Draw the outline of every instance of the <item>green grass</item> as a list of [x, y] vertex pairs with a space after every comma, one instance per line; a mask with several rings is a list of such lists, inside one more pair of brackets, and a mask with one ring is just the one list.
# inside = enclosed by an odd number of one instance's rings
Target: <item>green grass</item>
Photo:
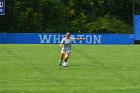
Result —
[[130, 45], [103, 45], [105, 46], [99, 45], [73, 45], [72, 52], [69, 61], [69, 67], [67, 68], [62, 67], [62, 69], [59, 69], [58, 64], [60, 49], [58, 45], [0, 45], [0, 93], [140, 93], [140, 46]]

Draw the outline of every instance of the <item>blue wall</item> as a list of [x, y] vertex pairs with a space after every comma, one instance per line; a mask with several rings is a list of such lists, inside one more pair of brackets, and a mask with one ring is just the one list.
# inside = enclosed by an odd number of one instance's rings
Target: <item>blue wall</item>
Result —
[[135, 40], [140, 40], [140, 15], [135, 15], [134, 18], [134, 32]]
[[[9, 44], [56, 44], [60, 43], [60, 42], [65, 35], [63, 34], [51, 33], [41, 34], [43, 33], [38, 34], [40, 33], [30, 33], [26, 34], [28, 33], [22, 34], [24, 33], [19, 33], [13, 34], [15, 33], [10, 33], [6, 34], [2, 33], [0, 35], [0, 43], [2, 44], [6, 44], [4, 43]], [[72, 43], [76, 44], [133, 44], [134, 42], [134, 35], [132, 34], [72, 34], [71, 36], [76, 38], [83, 37], [87, 39], [83, 41], [76, 41]]]

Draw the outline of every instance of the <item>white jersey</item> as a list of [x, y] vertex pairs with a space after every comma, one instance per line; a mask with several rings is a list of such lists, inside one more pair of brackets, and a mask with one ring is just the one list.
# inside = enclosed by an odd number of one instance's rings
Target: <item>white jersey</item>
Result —
[[65, 36], [65, 38], [63, 38], [60, 44], [64, 44], [65, 45], [61, 48], [64, 50], [71, 50], [71, 44], [74, 40], [74, 38], [73, 37], [69, 37], [69, 38], [68, 40]]

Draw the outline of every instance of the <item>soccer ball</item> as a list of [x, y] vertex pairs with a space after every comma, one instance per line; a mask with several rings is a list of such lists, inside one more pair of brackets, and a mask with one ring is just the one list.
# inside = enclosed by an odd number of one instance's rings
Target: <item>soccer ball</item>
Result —
[[64, 67], [68, 67], [68, 63], [66, 62], [64, 62], [63, 65]]

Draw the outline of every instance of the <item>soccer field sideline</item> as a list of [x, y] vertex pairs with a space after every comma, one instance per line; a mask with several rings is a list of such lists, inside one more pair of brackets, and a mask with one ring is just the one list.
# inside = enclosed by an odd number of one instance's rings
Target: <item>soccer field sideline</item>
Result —
[[[115, 91], [113, 93], [132, 93], [132, 91], [135, 91], [135, 93], [139, 93], [140, 89], [139, 82], [139, 77], [140, 77], [138, 73], [139, 69], [139, 47], [134, 45], [128, 46], [127, 45], [123, 46], [112, 45], [112, 46], [104, 45], [106, 46], [98, 45], [93, 46], [91, 45], [73, 45], [73, 48], [71, 56], [69, 62], [70, 66], [67, 68], [58, 69], [58, 62], [60, 49], [58, 45], [0, 45], [0, 51], [1, 49], [0, 58], [0, 63], [1, 67], [0, 72], [0, 82], [4, 82], [0, 84], [0, 90], [5, 93], [18, 93], [24, 91], [24, 93], [47, 93], [45, 92], [54, 93], [60, 93], [58, 92], [64, 93], [69, 92], [67, 93], [75, 92], [80, 93], [84, 93], [87, 88], [87, 93], [94, 91], [98, 91], [100, 93], [104, 93], [102, 92], [106, 91], [106, 93], [112, 93], [113, 89]], [[63, 88], [58, 88], [58, 86], [62, 86], [66, 88], [66, 92], [62, 92]], [[120, 63], [116, 63], [121, 59], [125, 61], [128, 61], [128, 64], [125, 64], [122, 60]], [[31, 75], [28, 80], [26, 76], [22, 77], [24, 75], [29, 75], [27, 74], [31, 74]], [[16, 85], [16, 76], [18, 76], [18, 82]], [[15, 77], [12, 82], [10, 78], [10, 77]], [[25, 73], [21, 75], [22, 71], [25, 71]], [[30, 90], [28, 86], [33, 86]], [[136, 65], [136, 66], [131, 62], [133, 61]], [[36, 82], [36, 80], [38, 76], [39, 80], [40, 81], [37, 80]], [[23, 82], [21, 81], [28, 81], [30, 82]], [[6, 75], [5, 74], [5, 73], [11, 73]], [[27, 72], [26, 69], [30, 69]], [[32, 77], [32, 73], [33, 75], [35, 77]], [[9, 86], [14, 86], [10, 88]], [[83, 87], [82, 89], [80, 88], [78, 87]], [[115, 58], [116, 56], [116, 60], [114, 60]], [[6, 70], [4, 69], [8, 69], [8, 71]], [[19, 70], [16, 72], [14, 71]], [[81, 89], [80, 91], [77, 90]], [[123, 55], [126, 54], [128, 55]], [[49, 63], [52, 62], [51, 64]], [[136, 73], [131, 73], [134, 72]], [[4, 77], [7, 76], [9, 77]], [[115, 81], [110, 81], [113, 80]]]

